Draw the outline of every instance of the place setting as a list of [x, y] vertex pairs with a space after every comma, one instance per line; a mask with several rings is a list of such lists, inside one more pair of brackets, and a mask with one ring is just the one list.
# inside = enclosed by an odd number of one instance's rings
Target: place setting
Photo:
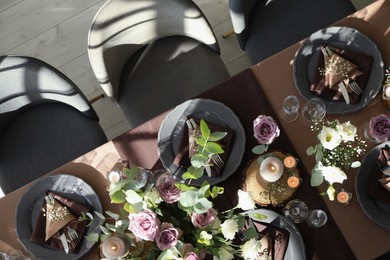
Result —
[[24, 248], [30, 255], [39, 259], [80, 259], [92, 248], [95, 243], [85, 238], [86, 236], [100, 233], [97, 219], [89, 223], [80, 219], [87, 215], [92, 216], [104, 212], [99, 198], [93, 189], [85, 182], [81, 179], [75, 176], [66, 174], [57, 174], [59, 175], [45, 176], [36, 180], [27, 190], [20, 200], [17, 206], [15, 220], [16, 232], [18, 239]]
[[378, 93], [381, 89], [384, 76], [384, 64], [381, 53], [373, 41], [363, 34], [353, 28], [333, 26], [319, 30], [306, 39], [295, 54], [293, 66], [293, 75], [296, 88], [302, 97], [307, 101], [313, 98], [321, 98], [325, 104], [326, 112], [330, 114], [344, 114], [358, 111], [367, 105]]

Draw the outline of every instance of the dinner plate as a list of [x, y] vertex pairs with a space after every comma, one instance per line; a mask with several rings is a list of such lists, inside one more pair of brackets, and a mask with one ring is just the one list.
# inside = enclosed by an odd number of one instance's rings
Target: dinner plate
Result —
[[[66, 254], [65, 252], [49, 248], [30, 241], [30, 240], [38, 215], [41, 211], [41, 207], [45, 196], [45, 192], [49, 190], [53, 191], [65, 197], [80, 203], [91, 205], [90, 213], [96, 216], [94, 212], [103, 213], [102, 205], [99, 198], [92, 188], [80, 178], [71, 175], [63, 174], [55, 175], [45, 176], [37, 180], [31, 185], [20, 199], [16, 209], [16, 215], [15, 219], [16, 233], [19, 241], [27, 252], [39, 259], [79, 259], [90, 250], [95, 243], [84, 238], [78, 246], [77, 254], [73, 253]], [[98, 227], [100, 218], [96, 217], [93, 221], [91, 226], [86, 228], [85, 236], [92, 232], [101, 230]]]
[[342, 101], [334, 101], [323, 99], [326, 105], [327, 113], [332, 114], [343, 114], [358, 111], [367, 105], [377, 94], [381, 88], [384, 76], [384, 64], [381, 53], [375, 44], [366, 36], [354, 29], [346, 27], [330, 27], [318, 31], [314, 33], [307, 39], [303, 43], [295, 54], [293, 68], [293, 75], [296, 87], [301, 96], [307, 100], [319, 96], [310, 90], [310, 81], [309, 79], [310, 71], [316, 69], [315, 62], [317, 59], [316, 55], [322, 55], [321, 48], [323, 43], [343, 49], [365, 54], [373, 58], [369, 76], [366, 85], [366, 87], [357, 104], [347, 104]]
[[390, 229], [390, 205], [376, 200], [372, 199], [367, 195], [368, 193], [371, 169], [376, 166], [377, 160], [379, 153], [379, 149], [387, 144], [390, 145], [390, 142], [385, 142], [375, 147], [368, 152], [363, 159], [361, 167], [358, 169], [355, 179], [355, 188], [357, 196], [358, 201], [362, 208], [365, 214], [375, 223], [384, 228]]
[[[300, 233], [296, 226], [289, 220], [286, 217], [275, 212], [267, 209], [257, 209], [252, 211], [247, 211], [241, 214], [247, 215], [256, 221], [273, 224], [274, 226], [285, 229], [289, 231], [290, 235], [288, 246], [285, 255], [284, 260], [294, 260], [298, 259], [305, 260], [306, 258], [306, 251], [304, 242]], [[257, 219], [254, 214], [262, 214], [267, 217], [264, 219]]]
[[208, 122], [224, 127], [228, 127], [234, 131], [233, 144], [229, 150], [229, 155], [226, 160], [225, 165], [219, 177], [208, 177], [206, 173], [202, 178], [191, 181], [191, 185], [200, 186], [204, 180], [208, 181], [210, 185], [215, 185], [225, 180], [236, 171], [241, 161], [245, 151], [245, 143], [246, 141], [244, 129], [240, 121], [233, 111], [225, 105], [216, 101], [208, 99], [191, 99], [175, 107], [164, 119], [160, 127], [158, 135], [157, 144], [159, 157], [165, 169], [171, 172], [177, 181], [183, 182], [181, 176], [187, 169], [180, 167], [173, 164], [175, 156], [178, 150], [183, 130], [186, 125], [185, 121], [189, 115], [203, 119]]

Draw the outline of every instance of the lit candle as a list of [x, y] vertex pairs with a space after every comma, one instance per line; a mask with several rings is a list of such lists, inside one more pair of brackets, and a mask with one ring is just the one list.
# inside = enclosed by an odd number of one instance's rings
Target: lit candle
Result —
[[298, 177], [294, 176], [290, 176], [287, 181], [288, 186], [291, 188], [297, 188], [300, 184], [300, 179]]
[[283, 162], [285, 167], [288, 168], [294, 168], [296, 166], [297, 162], [297, 160], [292, 156], [289, 156], [285, 157]]
[[124, 242], [121, 238], [115, 236], [111, 236], [104, 241], [102, 245], [102, 252], [105, 257], [109, 259], [116, 259], [123, 256], [128, 253], [127, 252], [127, 248]]
[[385, 95], [388, 97], [390, 97], [390, 87], [386, 87], [385, 91]]
[[337, 193], [337, 201], [343, 204], [348, 204], [352, 196], [352, 194], [343, 190]]
[[282, 162], [277, 158], [273, 157], [269, 157], [265, 159], [261, 162], [260, 169], [260, 174], [263, 179], [268, 182], [274, 182], [276, 181], [282, 176], [284, 169]]

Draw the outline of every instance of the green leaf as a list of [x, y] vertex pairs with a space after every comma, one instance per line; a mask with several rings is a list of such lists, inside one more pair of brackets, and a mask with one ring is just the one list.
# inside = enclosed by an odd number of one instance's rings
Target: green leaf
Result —
[[315, 158], [316, 162], [320, 162], [321, 161], [323, 157], [323, 153], [322, 149], [318, 149], [315, 155]]
[[263, 145], [258, 145], [253, 148], [252, 147], [252, 152], [255, 154], [261, 154], [265, 153], [268, 149], [268, 145], [265, 145], [261, 144]]
[[208, 161], [208, 157], [205, 156], [201, 154], [195, 154], [195, 155], [191, 157], [191, 165], [196, 168], [199, 168], [205, 166], [203, 165], [207, 165]]
[[123, 207], [127, 212], [136, 214], [142, 211], [143, 207], [143, 202], [136, 203], [134, 204], [130, 204], [126, 202]]
[[200, 128], [202, 136], [203, 137], [206, 139], [208, 139], [210, 135], [210, 130], [206, 122], [202, 119], [200, 121]]
[[118, 220], [119, 219], [119, 215], [110, 211], [105, 211], [106, 214], [115, 220]]
[[195, 213], [201, 214], [206, 213], [211, 207], [212, 209], [212, 203], [208, 200], [205, 198], [201, 198], [197, 200], [196, 203], [193, 208]]
[[101, 231], [105, 234], [110, 235], [111, 233], [108, 228], [104, 227], [105, 226], [100, 226]]
[[105, 219], [105, 216], [103, 215], [99, 212], [95, 211], [94, 213], [101, 219]]
[[133, 165], [130, 169], [128, 168], [124, 168], [123, 171], [124, 174], [128, 179], [133, 180], [136, 176], [138, 173], [140, 169], [138, 167], [134, 166]]
[[224, 193], [224, 189], [223, 187], [213, 186], [211, 190], [211, 193], [210, 194], [212, 198], [216, 198], [219, 195]]
[[196, 179], [196, 177], [191, 173], [187, 171], [188, 172], [186, 172], [182, 174], [182, 178], [183, 180], [192, 179]]
[[314, 154], [316, 151], [314, 147], [311, 146], [307, 148], [306, 153], [309, 157], [310, 156], [314, 155]]
[[204, 147], [206, 143], [207, 139], [202, 137], [200, 138], [194, 138], [194, 140], [196, 143], [197, 144], [202, 147]]
[[207, 184], [203, 186], [199, 189], [198, 194], [202, 196], [200, 197], [205, 197], [205, 194], [208, 193], [210, 186], [211, 185]]
[[198, 198], [198, 194], [197, 191], [193, 191], [189, 190], [190, 191], [182, 192], [180, 195], [179, 201], [183, 207], [192, 207], [196, 202]]
[[248, 239], [255, 238], [257, 241], [258, 237], [258, 234], [256, 230], [252, 227], [251, 227], [247, 229], [243, 232], [243, 234], [245, 238], [245, 239], [250, 240]]
[[224, 138], [227, 134], [227, 132], [212, 132], [210, 135], [209, 139], [210, 141], [214, 141], [215, 142], [220, 140]]
[[204, 172], [204, 167], [202, 166], [203, 167], [195, 168], [195, 169], [193, 173], [193, 174], [195, 177], [195, 179], [198, 179], [203, 176]]
[[258, 220], [263, 220], [267, 218], [267, 216], [263, 214], [259, 213], [252, 213], [254, 214], [250, 214], [250, 216]]
[[311, 186], [318, 186], [322, 183], [324, 179], [320, 171], [314, 169], [312, 172], [311, 179]]
[[204, 149], [208, 152], [212, 154], [220, 154], [224, 153], [224, 151], [221, 146], [217, 143], [213, 142], [209, 142], [205, 145]]
[[115, 194], [110, 195], [111, 201], [113, 203], [120, 204], [125, 202], [126, 200], [126, 195], [124, 191], [120, 190], [114, 193]]
[[89, 241], [94, 242], [98, 242], [99, 238], [99, 234], [97, 233], [92, 232], [88, 234], [85, 238]]

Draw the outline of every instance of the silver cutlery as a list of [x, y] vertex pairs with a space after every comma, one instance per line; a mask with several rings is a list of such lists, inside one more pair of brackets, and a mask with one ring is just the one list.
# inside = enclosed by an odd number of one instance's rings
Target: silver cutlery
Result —
[[69, 254], [69, 248], [67, 239], [64, 232], [61, 229], [60, 234], [61, 232], [60, 237], [60, 239], [63, 246], [64, 250], [66, 254]]
[[348, 86], [349, 86], [352, 91], [356, 94], [359, 95], [363, 93], [362, 89], [359, 86], [355, 81], [350, 81]]
[[390, 175], [389, 170], [390, 172], [390, 166], [388, 165], [388, 161], [385, 159], [379, 159], [378, 158], [377, 163], [379, 167], [383, 174], [384, 173], [386, 175]]
[[222, 168], [224, 165], [224, 163], [221, 157], [219, 157], [221, 156], [217, 154], [213, 154], [211, 158], [214, 163], [217, 167]]
[[67, 227], [68, 231], [67, 234], [68, 232], [68, 237], [70, 238], [72, 243], [75, 245], [78, 239], [78, 235], [76, 231], [77, 230], [75, 230], [72, 228], [68, 226]]

